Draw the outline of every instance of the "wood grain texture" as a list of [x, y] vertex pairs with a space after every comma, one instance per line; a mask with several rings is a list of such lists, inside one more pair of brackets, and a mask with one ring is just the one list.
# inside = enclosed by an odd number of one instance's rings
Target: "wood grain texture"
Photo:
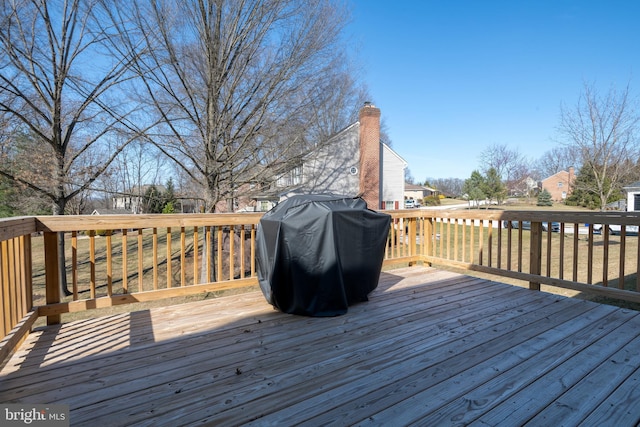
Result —
[[640, 312], [525, 289], [426, 267], [412, 267], [383, 272], [368, 302], [352, 306], [346, 315], [329, 318], [291, 316], [274, 310], [257, 292], [52, 326], [33, 332], [0, 372], [0, 402], [69, 403], [72, 425], [219, 425], [526, 425], [635, 425], [640, 419], [638, 383], [640, 376]]

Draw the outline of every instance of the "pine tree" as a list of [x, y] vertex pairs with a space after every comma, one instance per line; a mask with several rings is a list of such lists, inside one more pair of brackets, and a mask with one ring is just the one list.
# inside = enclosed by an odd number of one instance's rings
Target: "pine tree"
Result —
[[500, 204], [505, 198], [507, 193], [506, 188], [502, 182], [501, 178], [496, 169], [492, 167], [487, 172], [484, 180], [483, 191], [490, 200], [496, 199], [497, 204]]
[[162, 212], [165, 213], [175, 213], [178, 203], [175, 194], [174, 184], [171, 177], [165, 184], [166, 191], [162, 193], [162, 199], [163, 203]]
[[471, 202], [475, 200], [475, 205], [478, 206], [480, 201], [485, 199], [486, 195], [483, 190], [486, 186], [485, 179], [479, 171], [475, 170], [471, 173], [471, 177], [465, 180], [463, 187], [463, 192], [466, 196], [466, 198], [469, 202], [471, 208]]
[[537, 206], [552, 206], [553, 204], [551, 197], [551, 195], [548, 190], [544, 189], [543, 189], [538, 196], [537, 202]]
[[[580, 206], [592, 209], [603, 209], [600, 193], [593, 169], [585, 164], [579, 171], [573, 184], [571, 194], [567, 197], [566, 204], [572, 206]], [[623, 196], [620, 190], [610, 190], [611, 184], [610, 180], [603, 180], [605, 188], [602, 192], [611, 194], [607, 200], [608, 203], [620, 200]]]

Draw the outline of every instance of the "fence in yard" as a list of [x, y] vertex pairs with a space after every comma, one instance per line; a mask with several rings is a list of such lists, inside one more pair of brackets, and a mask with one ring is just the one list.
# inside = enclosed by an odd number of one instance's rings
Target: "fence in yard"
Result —
[[[45, 316], [49, 324], [60, 323], [62, 314], [104, 307], [257, 285], [255, 258], [255, 236], [261, 214], [204, 214], [97, 216], [52, 216], [0, 219], [0, 295], [2, 339], [0, 346], [0, 360], [4, 359], [21, 341], [39, 317]], [[527, 281], [534, 290], [544, 284], [588, 292], [633, 302], [640, 302], [638, 271], [640, 253], [638, 236], [626, 232], [626, 226], [639, 226], [640, 217], [633, 213], [534, 212], [478, 210], [414, 210], [387, 211], [392, 217], [384, 261], [385, 265], [423, 262], [482, 272]], [[63, 250], [65, 254], [64, 272], [59, 270], [58, 255]], [[612, 236], [609, 228], [621, 229], [621, 235]], [[602, 234], [597, 234], [594, 224], [602, 225]]]

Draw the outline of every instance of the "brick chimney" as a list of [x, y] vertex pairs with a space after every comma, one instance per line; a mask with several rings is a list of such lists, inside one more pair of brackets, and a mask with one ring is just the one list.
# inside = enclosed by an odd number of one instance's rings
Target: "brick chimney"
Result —
[[381, 173], [380, 138], [380, 109], [376, 108], [373, 104], [365, 101], [365, 105], [360, 109], [359, 118], [360, 160], [359, 158], [360, 180], [359, 185], [360, 193], [370, 209], [380, 209], [380, 177]]

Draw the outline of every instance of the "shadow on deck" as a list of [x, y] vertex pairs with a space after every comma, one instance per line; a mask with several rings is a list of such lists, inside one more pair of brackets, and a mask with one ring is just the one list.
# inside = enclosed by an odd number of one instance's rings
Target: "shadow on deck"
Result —
[[71, 425], [304, 425], [463, 425], [467, 424], [486, 425], [636, 425], [640, 419], [640, 386], [640, 312], [544, 293], [434, 269], [415, 267], [383, 272], [378, 287], [370, 296], [370, 301], [350, 307], [348, 314], [331, 318], [310, 318], [283, 314], [272, 309], [259, 292], [75, 322], [33, 333], [0, 373], [0, 401], [71, 405]]

